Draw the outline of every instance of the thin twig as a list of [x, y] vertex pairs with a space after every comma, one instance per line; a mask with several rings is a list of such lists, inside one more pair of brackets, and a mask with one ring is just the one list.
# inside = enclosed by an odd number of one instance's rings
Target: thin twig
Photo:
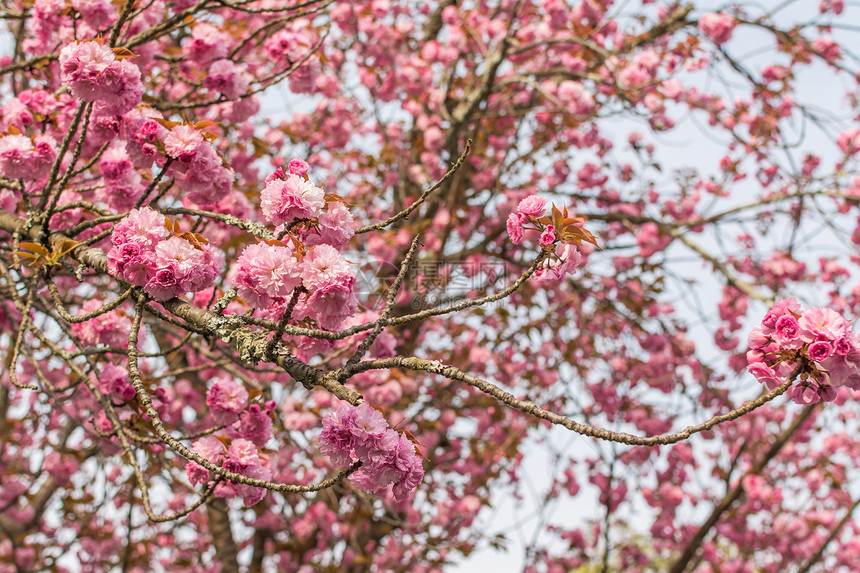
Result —
[[427, 198], [431, 194], [442, 186], [462, 165], [471, 149], [472, 139], [467, 139], [464, 151], [448, 171], [438, 182], [428, 189], [424, 191], [421, 195], [415, 202], [405, 209], [386, 220], [362, 227], [355, 231], [356, 235], [382, 229], [399, 220], [407, 217], [421, 205]]

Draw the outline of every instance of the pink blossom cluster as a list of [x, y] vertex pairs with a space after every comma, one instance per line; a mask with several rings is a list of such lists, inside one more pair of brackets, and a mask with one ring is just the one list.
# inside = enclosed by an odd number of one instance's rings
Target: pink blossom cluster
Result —
[[98, 190], [97, 196], [115, 210], [124, 211], [130, 209], [141, 196], [146, 188], [143, 183], [141, 175], [135, 170], [132, 161], [126, 148], [125, 142], [116, 140], [107, 148], [99, 161], [99, 169], [104, 179], [104, 187]]
[[219, 424], [232, 424], [238, 420], [240, 415], [245, 409], [248, 403], [249, 395], [243, 384], [230, 378], [221, 378], [216, 380], [207, 392], [206, 402], [215, 421]]
[[112, 247], [107, 255], [109, 273], [133, 285], [143, 287], [146, 294], [158, 301], [164, 301], [190, 291], [196, 292], [208, 287], [218, 274], [216, 259], [207, 245], [193, 244], [182, 236], [169, 236], [164, 217], [150, 208], [134, 209], [114, 227], [111, 237]]
[[33, 138], [20, 134], [10, 134], [0, 138], [0, 175], [10, 179], [38, 179], [47, 175], [57, 156], [57, 147], [55, 139], [47, 134], [38, 135]]
[[506, 222], [507, 230], [512, 242], [517, 246], [522, 241], [527, 230], [533, 230], [540, 233], [538, 241], [542, 248], [553, 252], [533, 276], [539, 285], [550, 285], [558, 283], [582, 264], [583, 258], [576, 244], [572, 242], [563, 241], [560, 231], [554, 224], [545, 224], [540, 219], [544, 219], [547, 200], [534, 194], [523, 199], [518, 205], [516, 212], [510, 214]]
[[289, 223], [295, 219], [313, 219], [320, 215], [326, 203], [324, 190], [301, 176], [291, 173], [268, 180], [266, 186], [261, 193], [261, 204], [264, 220], [269, 223], [278, 224]]
[[206, 76], [203, 81], [204, 87], [210, 91], [221, 93], [227, 100], [236, 100], [248, 91], [249, 82], [248, 74], [239, 66], [230, 60], [226, 59], [220, 59], [209, 65]]
[[228, 435], [234, 438], [238, 437], [249, 440], [258, 446], [263, 447], [273, 435], [273, 428], [271, 413], [276, 407], [276, 402], [268, 401], [262, 406], [255, 404], [248, 405], [249, 394], [242, 383], [229, 378], [218, 378], [209, 389], [206, 396], [206, 403], [212, 416], [217, 424], [229, 426]]
[[115, 396], [123, 400], [132, 400], [135, 396], [136, 392], [128, 377], [128, 371], [124, 368], [108, 363], [104, 367], [95, 380], [96, 386], [106, 395], [111, 396]]
[[280, 167], [265, 179], [267, 184], [261, 196], [264, 215], [268, 221], [278, 224], [300, 219], [312, 219], [307, 226], [297, 230], [298, 235], [311, 250], [303, 255], [284, 243], [262, 243], [248, 246], [240, 255], [233, 281], [238, 288], [239, 295], [253, 307], [263, 309], [283, 304], [286, 298], [301, 285], [308, 295], [295, 310], [293, 315], [297, 320], [311, 316], [322, 328], [335, 329], [358, 308], [354, 291], [355, 277], [348, 263], [338, 251], [353, 237], [352, 215], [343, 203], [338, 200], [327, 202], [322, 189], [311, 184], [307, 178], [308, 164], [300, 159], [293, 159], [288, 164], [289, 175]]
[[207, 64], [214, 60], [224, 58], [228, 55], [233, 39], [228, 33], [209, 23], [203, 22], [194, 25], [191, 35], [182, 45], [184, 55], [190, 60], [198, 64]]
[[239, 415], [239, 424], [230, 427], [231, 435], [237, 436], [250, 441], [261, 448], [272, 438], [274, 431], [271, 414], [276, 408], [276, 404], [272, 399], [263, 405], [257, 404], [252, 404], [243, 412]]
[[301, 264], [296, 258], [292, 249], [288, 247], [264, 243], [258, 243], [247, 246], [240, 255], [237, 261], [237, 269], [232, 282], [237, 287], [238, 293], [253, 308], [265, 308], [282, 301], [301, 283]]
[[309, 296], [304, 302], [304, 311], [310, 316], [324, 329], [337, 329], [343, 321], [354, 314], [359, 307], [355, 294], [356, 283], [354, 274], [345, 258], [333, 246], [322, 244], [311, 249], [302, 260], [301, 276], [303, 285]]
[[113, 49], [98, 41], [73, 42], [62, 49], [59, 57], [62, 82], [74, 96], [86, 102], [101, 101], [107, 111], [116, 114], [122, 114], [132, 109], [141, 101], [143, 90], [140, 71], [137, 66], [126, 59], [117, 59]]
[[789, 395], [796, 403], [807, 404], [835, 400], [837, 387], [844, 386], [854, 389], [860, 389], [860, 336], [852, 332], [852, 325], [836, 311], [826, 307], [812, 307], [801, 313], [799, 303], [793, 298], [779, 300], [768, 312], [759, 327], [753, 329], [749, 336], [748, 371], [771, 390], [783, 384], [789, 375], [794, 374], [796, 383], [789, 391]]
[[[213, 463], [222, 465], [227, 470], [254, 478], [269, 480], [273, 474], [267, 461], [259, 455], [259, 451], [273, 435], [271, 412], [277, 407], [273, 400], [262, 406], [255, 404], [248, 405], [249, 394], [241, 382], [228, 378], [218, 378], [207, 393], [206, 402], [216, 423], [228, 425], [227, 436], [232, 441], [226, 450], [222, 439], [210, 436], [196, 441], [192, 450]], [[265, 496], [265, 489], [239, 484], [221, 484], [215, 494], [220, 497], [243, 497], [246, 508], [254, 505]], [[186, 466], [186, 474], [191, 482], [203, 484], [210, 480], [210, 472], [195, 462], [189, 461]]]
[[159, 154], [159, 146], [167, 134], [167, 130], [152, 117], [148, 117], [135, 110], [124, 116], [123, 126], [128, 133], [128, 140], [136, 145], [129, 148], [132, 159], [137, 167], [151, 167], [153, 161], [164, 160]]
[[[270, 209], [267, 221], [274, 223], [283, 222], [293, 218], [306, 218], [316, 213], [314, 223], [304, 228], [301, 237], [306, 246], [314, 246], [320, 244], [327, 244], [341, 250], [354, 235], [353, 225], [354, 221], [352, 214], [344, 203], [339, 200], [328, 201], [321, 189], [307, 183], [309, 166], [304, 160], [297, 158], [289, 160], [287, 173], [280, 167], [265, 178], [267, 193], [264, 189], [266, 209]], [[295, 176], [305, 181], [309, 190], [305, 196], [296, 196], [297, 182], [291, 176]], [[278, 215], [279, 208], [288, 216], [284, 220]], [[323, 206], [317, 209], [320, 196], [323, 200]], [[288, 204], [293, 205], [293, 210], [289, 211]]]
[[563, 243], [556, 251], [534, 274], [534, 279], [541, 285], [551, 285], [556, 284], [563, 280], [568, 274], [572, 274], [577, 267], [581, 265], [583, 260], [582, 255], [576, 245], [569, 243]]
[[723, 13], [707, 13], [699, 18], [698, 27], [711, 41], [718, 45], [725, 43], [731, 38], [736, 23], [735, 19], [731, 14]]
[[172, 174], [176, 176], [179, 184], [188, 194], [188, 199], [200, 205], [209, 205], [217, 203], [231, 191], [234, 175], [233, 171], [224, 165], [216, 150], [205, 138], [202, 132], [193, 125], [181, 124], [172, 127], [163, 140], [163, 148], [168, 157], [175, 159], [172, 168]]
[[[536, 195], [532, 195], [520, 201], [516, 212], [509, 215], [506, 224], [508, 234], [513, 244], [519, 245], [524, 237], [526, 226], [534, 220], [543, 216], [545, 212], [546, 203], [546, 199]], [[553, 242], [547, 233], [542, 232], [540, 241], [543, 246], [546, 241]]]
[[43, 89], [28, 89], [20, 92], [17, 96], [6, 101], [0, 108], [0, 129], [7, 130], [11, 126], [22, 129], [33, 125], [39, 116], [47, 117], [56, 112], [59, 108], [68, 107], [69, 101], [74, 102], [73, 98], [66, 94], [55, 95]]
[[316, 245], [299, 260], [292, 248], [284, 244], [259, 243], [247, 246], [239, 256], [233, 282], [237, 287], [239, 295], [253, 307], [263, 309], [283, 302], [300, 285], [306, 290], [307, 296], [294, 312], [293, 317], [299, 319], [310, 316], [323, 328], [330, 329], [336, 328], [347, 318], [356, 312], [358, 305], [355, 295], [355, 276], [345, 258], [332, 246], [325, 244]]
[[[228, 448], [219, 438], [208, 436], [194, 442], [191, 450], [215, 465], [219, 465], [231, 472], [257, 479], [269, 480], [273, 477], [270, 463], [266, 457], [260, 455], [258, 447], [251, 441], [241, 438], [232, 439]], [[215, 490], [216, 497], [243, 497], [244, 507], [252, 507], [266, 496], [267, 489], [236, 483], [221, 482]], [[185, 472], [192, 484], [206, 484], [210, 479], [210, 471], [190, 460], [186, 465]]]
[[317, 223], [309, 228], [303, 236], [304, 241], [307, 246], [312, 246], [322, 244], [330, 245], [337, 249], [343, 248], [354, 235], [353, 222], [353, 216], [345, 204], [339, 201], [328, 202], [327, 209], [318, 216]]
[[394, 497], [398, 502], [406, 499], [422, 480], [424, 473], [421, 457], [418, 453], [415, 445], [406, 435], [389, 428], [388, 423], [379, 411], [365, 402], [356, 407], [342, 403], [323, 420], [323, 430], [320, 436], [321, 450], [335, 466], [348, 466], [357, 461], [362, 461], [362, 467], [350, 476], [350, 480], [369, 493], [376, 493], [392, 484]]

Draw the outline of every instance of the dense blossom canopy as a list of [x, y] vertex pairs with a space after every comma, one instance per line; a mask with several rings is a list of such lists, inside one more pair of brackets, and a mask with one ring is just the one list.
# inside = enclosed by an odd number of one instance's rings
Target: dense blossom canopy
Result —
[[0, 571], [285, 571], [432, 571], [488, 568], [501, 553], [509, 570], [529, 572], [656, 571], [856, 571], [860, 540], [860, 438], [856, 392], [860, 387], [860, 340], [851, 323], [860, 313], [860, 102], [856, 5], [841, 1], [744, 3], [589, 0], [9, 0], [0, 7], [0, 355]]

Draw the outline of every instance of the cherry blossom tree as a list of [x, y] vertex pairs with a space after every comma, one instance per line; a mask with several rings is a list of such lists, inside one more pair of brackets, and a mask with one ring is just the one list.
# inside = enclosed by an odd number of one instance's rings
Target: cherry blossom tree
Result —
[[[511, 566], [523, 571], [854, 571], [860, 546], [860, 449], [855, 392], [860, 386], [860, 340], [851, 322], [860, 312], [860, 172], [860, 61], [855, 53], [858, 7], [842, 1], [720, 4], [598, 0], [306, 0], [9, 0], [0, 9], [5, 26], [0, 66], [0, 571], [450, 571], [470, 555], [512, 551]], [[532, 520], [494, 528], [495, 510], [511, 502], [532, 507]]]

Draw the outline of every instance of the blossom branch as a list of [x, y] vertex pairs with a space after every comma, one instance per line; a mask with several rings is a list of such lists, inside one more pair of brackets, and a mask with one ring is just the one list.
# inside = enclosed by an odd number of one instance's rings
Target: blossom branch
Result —
[[138, 359], [137, 343], [143, 309], [146, 304], [146, 297], [140, 294], [138, 298], [129, 339], [127, 355], [129, 378], [136, 392], [136, 398], [142, 410], [149, 416], [154, 433], [168, 446], [179, 455], [232, 482], [259, 487], [284, 493], [306, 493], [328, 488], [343, 480], [359, 468], [361, 464], [355, 464], [333, 477], [311, 485], [298, 485], [274, 482], [250, 477], [226, 470], [222, 467], [214, 464], [188, 448], [165, 430], [164, 425], [147, 392], [140, 376], [137, 363]]
[[412, 357], [397, 356], [392, 358], [362, 362], [343, 369], [350, 375], [374, 369], [399, 368], [432, 373], [449, 379], [463, 382], [493, 397], [512, 408], [535, 417], [566, 428], [578, 434], [603, 440], [637, 446], [653, 446], [673, 444], [687, 439], [693, 435], [706, 431], [722, 423], [734, 420], [758, 408], [784, 393], [790, 388], [797, 373], [786, 382], [769, 392], [725, 414], [719, 415], [697, 425], [689, 426], [680, 432], [643, 437], [621, 432], [615, 432], [590, 425], [578, 423], [565, 416], [545, 410], [528, 401], [522, 400], [493, 384], [435, 360], [434, 361]]

